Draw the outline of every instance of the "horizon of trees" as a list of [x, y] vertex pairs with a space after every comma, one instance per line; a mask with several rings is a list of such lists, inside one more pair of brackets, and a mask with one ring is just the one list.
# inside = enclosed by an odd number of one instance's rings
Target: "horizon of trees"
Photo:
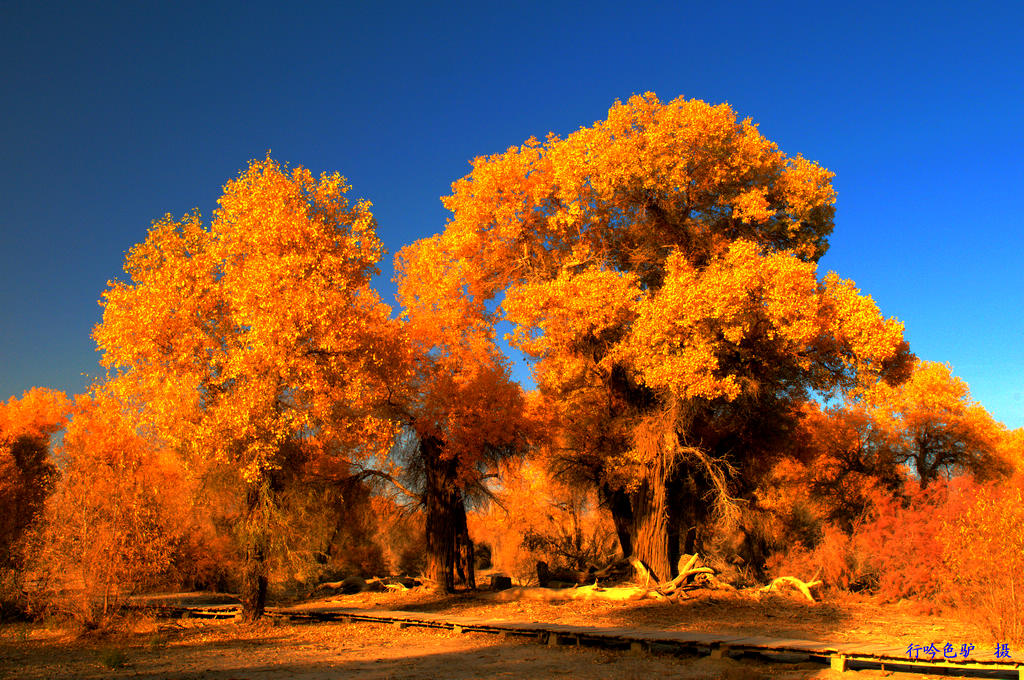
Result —
[[[850, 281], [816, 271], [834, 224], [832, 173], [801, 156], [787, 156], [729, 107], [680, 98], [664, 104], [649, 93], [612, 106], [607, 119], [562, 138], [551, 135], [475, 161], [444, 202], [452, 216], [442, 232], [404, 247], [395, 257], [400, 310], [391, 310], [369, 284], [384, 253], [369, 202], [348, 199], [350, 187], [338, 173], [315, 176], [265, 157], [228, 182], [208, 223], [197, 213], [159, 219], [125, 259], [126, 277], [102, 292], [103, 320], [93, 332], [109, 377], [74, 399], [40, 387], [0, 405], [0, 587], [15, 600], [28, 594], [90, 621], [106, 617], [132, 592], [170, 582], [238, 587], [248, 621], [262, 616], [273, 569], [288, 563], [291, 575], [326, 571], [345, 544], [350, 566], [419, 570], [444, 592], [475, 586], [473, 530], [501, 544], [507, 561], [517, 549], [551, 555], [577, 567], [607, 556], [610, 544], [641, 573], [665, 582], [677, 575], [680, 555], [699, 551], [748, 565], [751, 575], [763, 578], [772, 560], [860, 536], [864, 521], [919, 498], [906, 485], [915, 479], [923, 494], [966, 475], [980, 485], [1022, 474], [1024, 429], [1010, 430], [993, 419], [946, 364], [917, 360], [903, 336], [902, 323], [888, 318]], [[535, 391], [522, 390], [496, 343], [498, 322], [511, 323], [510, 343], [533, 359]]]

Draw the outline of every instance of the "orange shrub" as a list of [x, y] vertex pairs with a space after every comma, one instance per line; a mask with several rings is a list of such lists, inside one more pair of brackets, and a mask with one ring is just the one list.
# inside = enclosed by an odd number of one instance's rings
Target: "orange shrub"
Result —
[[155, 443], [140, 435], [121, 409], [121, 404], [103, 394], [98, 398], [83, 398], [65, 434], [61, 452], [65, 463], [62, 477], [47, 502], [41, 524], [30, 542], [28, 577], [36, 600], [46, 609], [72, 617], [88, 627], [101, 625], [120, 608], [126, 597], [146, 587], [162, 583], [170, 573], [176, 550], [190, 526], [189, 494], [176, 464]]
[[908, 498], [905, 506], [899, 497], [877, 496], [871, 519], [860, 527], [858, 539], [868, 553], [877, 582], [877, 592], [885, 601], [913, 597], [933, 599], [941, 594], [944, 583], [938, 568], [942, 565], [939, 535], [944, 518], [945, 484], [937, 483], [927, 490], [915, 489], [916, 482], [909, 482], [907, 486]]
[[525, 584], [535, 579], [537, 562], [546, 561], [551, 568], [562, 567], [583, 571], [591, 564], [602, 566], [617, 554], [617, 546], [609, 517], [597, 507], [596, 494], [575, 492], [552, 478], [542, 465], [526, 462], [502, 475], [502, 490], [495, 495], [500, 503], [489, 503], [483, 508], [470, 513], [468, 519], [470, 533], [474, 540], [490, 548], [492, 566]]
[[876, 583], [868, 555], [861, 542], [835, 525], [827, 524], [822, 527], [820, 540], [815, 547], [810, 549], [798, 544], [783, 552], [774, 553], [767, 562], [767, 568], [772, 577], [783, 576], [795, 576], [804, 580], [820, 579], [826, 588], [855, 591], [873, 587]]
[[960, 512], [948, 514], [942, 526], [941, 541], [944, 561], [949, 572], [951, 596], [966, 614], [982, 620], [999, 642], [1024, 643], [1024, 474], [1013, 479], [979, 489]]

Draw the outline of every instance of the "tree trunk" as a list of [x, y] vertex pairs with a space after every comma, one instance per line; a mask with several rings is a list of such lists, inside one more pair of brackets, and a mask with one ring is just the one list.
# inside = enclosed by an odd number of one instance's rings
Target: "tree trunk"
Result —
[[469, 536], [467, 518], [464, 499], [460, 494], [455, 508], [457, 553], [456, 558], [456, 567], [459, 582], [472, 590], [476, 590], [474, 555], [474, 545]]
[[432, 438], [423, 438], [420, 443], [425, 469], [425, 480], [424, 503], [426, 514], [426, 535], [427, 577], [433, 580], [439, 590], [448, 593], [454, 592], [454, 570], [457, 548], [457, 530], [456, 501], [458, 497], [455, 481], [456, 461], [442, 459], [442, 443]]
[[[670, 532], [670, 514], [668, 506], [667, 491], [665, 484], [655, 474], [655, 479], [644, 481], [633, 497], [634, 519], [633, 556], [643, 562], [658, 582], [671, 580], [675, 575], [675, 569], [678, 558], [678, 532]], [[670, 538], [674, 533], [676, 540], [674, 547]]]
[[252, 484], [247, 492], [245, 539], [246, 543], [245, 547], [241, 596], [243, 620], [251, 622], [261, 618], [265, 610], [268, 581], [267, 570], [267, 535], [265, 509], [260, 507], [263, 490], [257, 486]]
[[633, 554], [633, 548], [632, 535], [634, 531], [634, 518], [629, 496], [623, 489], [614, 489], [606, 484], [600, 486], [601, 500], [610, 510], [623, 558], [628, 560]]

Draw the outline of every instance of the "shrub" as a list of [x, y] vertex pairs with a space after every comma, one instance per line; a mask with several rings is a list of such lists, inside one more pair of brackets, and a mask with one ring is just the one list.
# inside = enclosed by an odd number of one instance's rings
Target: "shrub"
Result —
[[102, 626], [130, 595], [145, 587], [159, 584], [168, 575], [174, 553], [189, 525], [188, 493], [176, 465], [153, 443], [140, 435], [113, 401], [85, 399], [68, 427], [61, 451], [65, 463], [63, 475], [45, 506], [44, 516], [27, 545], [26, 583], [32, 583], [32, 596], [38, 608], [74, 618], [87, 627]]
[[1024, 476], [1018, 475], [1014, 480], [980, 489], [966, 505], [963, 511], [947, 517], [942, 527], [943, 557], [950, 575], [951, 595], [966, 614], [974, 618], [980, 618], [999, 642], [1024, 643]]
[[595, 494], [575, 491], [551, 478], [540, 464], [527, 462], [502, 475], [502, 491], [495, 495], [500, 503], [491, 503], [471, 513], [468, 519], [473, 540], [486, 543], [490, 547], [492, 567], [513, 576], [521, 583], [531, 582], [536, 574], [537, 561], [544, 561], [551, 567], [583, 571], [590, 565], [601, 566], [615, 558], [617, 545], [610, 519], [598, 508]]
[[942, 560], [941, 528], [952, 507], [949, 485], [941, 480], [924, 489], [919, 488], [916, 482], [908, 482], [905, 489], [905, 497], [882, 495], [876, 497], [870, 519], [858, 528], [856, 540], [862, 550], [867, 553], [870, 566], [877, 581], [876, 591], [885, 601], [893, 601], [903, 598], [917, 598], [937, 602], [943, 598], [948, 582]]
[[858, 591], [876, 587], [877, 579], [862, 541], [833, 524], [827, 524], [822, 529], [818, 543], [811, 549], [798, 544], [786, 551], [773, 554], [768, 561], [768, 570], [772, 577], [791, 575], [805, 580], [820, 579], [827, 588], [849, 591]]

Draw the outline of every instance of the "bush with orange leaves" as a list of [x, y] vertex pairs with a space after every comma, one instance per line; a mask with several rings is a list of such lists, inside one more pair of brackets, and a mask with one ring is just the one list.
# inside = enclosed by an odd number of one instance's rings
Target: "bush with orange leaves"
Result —
[[10, 615], [21, 615], [24, 609], [23, 580], [24, 553], [22, 539], [37, 517], [59, 474], [50, 457], [51, 436], [64, 426], [69, 405], [64, 393], [42, 388], [31, 388], [20, 399], [12, 397], [6, 402], [0, 402], [0, 621]]
[[819, 540], [812, 549], [798, 543], [786, 550], [774, 553], [767, 561], [767, 570], [772, 578], [783, 576], [795, 576], [805, 581], [821, 580], [825, 588], [856, 592], [870, 589], [877, 585], [876, 573], [868, 554], [858, 536], [852, 535], [832, 524], [826, 524], [821, 527]]
[[945, 527], [970, 503], [978, 492], [979, 486], [971, 477], [962, 476], [949, 481], [940, 480], [922, 489], [916, 480], [906, 482], [901, 492], [891, 493], [876, 488], [869, 491], [869, 504], [864, 515], [847, 530], [842, 526], [819, 519], [814, 540], [802, 545], [798, 543], [774, 554], [768, 561], [769, 571], [774, 575], [794, 575], [804, 578], [821, 578], [826, 586], [841, 590], [869, 590], [885, 601], [914, 599], [940, 606], [953, 604], [950, 575], [944, 561]]
[[44, 518], [31, 540], [26, 577], [36, 609], [73, 618], [88, 628], [107, 623], [129, 596], [168, 577], [176, 552], [190, 524], [187, 489], [176, 465], [154, 443], [140, 433], [128, 419], [125, 405], [107, 392], [99, 392], [93, 396], [80, 397], [58, 453], [64, 472], [45, 508]]
[[858, 539], [862, 551], [869, 555], [878, 579], [878, 593], [887, 599], [910, 598], [941, 607], [952, 606], [966, 619], [982, 622], [999, 642], [1024, 643], [1024, 476], [1018, 473], [1015, 477], [982, 485], [967, 476], [956, 477], [948, 482], [939, 481], [922, 490], [911, 482], [903, 502], [891, 499], [879, 503], [873, 520], [863, 526]]
[[942, 555], [950, 584], [949, 595], [965, 614], [982, 621], [999, 642], [1024, 643], [1024, 474], [1019, 474], [1003, 483], [988, 485], [977, 490], [957, 513], [949, 513], [941, 528]]
[[545, 561], [551, 568], [584, 571], [591, 565], [602, 567], [617, 556], [615, 536], [609, 517], [597, 507], [596, 494], [575, 491], [557, 480], [536, 460], [520, 463], [508, 463], [501, 477], [503, 487], [493, 495], [495, 500], [468, 514], [469, 530], [475, 541], [487, 545], [491, 552], [491, 563], [494, 568], [516, 578], [523, 586], [535, 580], [538, 561]]
[[806, 579], [818, 576], [828, 586], [842, 590], [869, 590], [885, 601], [914, 600], [926, 610], [952, 608], [967, 620], [982, 621], [998, 642], [1024, 643], [1024, 475], [1019, 473], [1012, 479], [981, 484], [967, 475], [936, 481], [922, 489], [916, 480], [907, 482], [901, 494], [875, 493], [868, 514], [849, 533], [832, 524], [824, 523], [816, 540], [810, 547], [797, 543], [772, 555], [767, 564], [772, 575], [793, 575]]
[[953, 604], [949, 571], [944, 561], [946, 533], [943, 529], [971, 503], [979, 490], [977, 482], [969, 476], [960, 476], [947, 481], [941, 479], [923, 488], [915, 481], [908, 481], [901, 496], [878, 495], [868, 520], [857, 529], [855, 539], [860, 550], [867, 556], [877, 583], [875, 590], [884, 600], [915, 599], [941, 606]]

